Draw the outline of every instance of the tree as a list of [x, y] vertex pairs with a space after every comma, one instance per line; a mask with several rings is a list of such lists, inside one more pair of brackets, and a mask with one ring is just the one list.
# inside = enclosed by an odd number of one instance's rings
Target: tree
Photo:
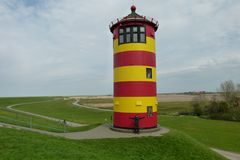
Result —
[[[238, 94], [240, 93], [240, 84], [237, 84], [237, 92], [238, 92]], [[239, 96], [239, 95], [238, 96]]]
[[193, 98], [192, 104], [193, 110], [193, 114], [197, 116], [201, 116], [203, 114], [205, 106], [206, 106], [206, 98], [204, 94], [199, 94], [198, 96]]
[[228, 81], [223, 82], [220, 86], [220, 92], [223, 97], [225, 101], [229, 106], [230, 107], [240, 107], [240, 84], [235, 85], [233, 82], [233, 81], [230, 80]]
[[236, 96], [236, 89], [235, 85], [232, 80], [227, 80], [229, 81], [226, 81], [222, 83], [221, 82], [220, 88], [220, 92], [223, 97], [227, 103], [231, 104], [235, 98]]

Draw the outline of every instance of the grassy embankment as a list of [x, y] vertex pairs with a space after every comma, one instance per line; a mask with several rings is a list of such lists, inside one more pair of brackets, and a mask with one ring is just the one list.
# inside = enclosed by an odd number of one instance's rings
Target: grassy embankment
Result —
[[[93, 125], [82, 127], [64, 127], [62, 123], [60, 122], [53, 121], [38, 117], [34, 116], [30, 116], [26, 114], [19, 113], [12, 111], [10, 111], [5, 108], [6, 106], [15, 104], [20, 103], [36, 102], [41, 101], [53, 100], [55, 98], [53, 97], [26, 97], [22, 98], [21, 97], [17, 98], [0, 98], [0, 122], [14, 124], [22, 126], [35, 128], [54, 132], [75, 131], [87, 130], [91, 128], [95, 127], [95, 125]], [[49, 103], [49, 102], [45, 103], [41, 103], [43, 106]]]
[[[180, 130], [193, 137], [205, 144], [209, 146], [233, 151], [240, 152], [240, 144], [238, 143], [240, 140], [240, 123], [236, 122], [219, 121], [213, 120], [208, 120], [190, 116], [165, 116], [159, 115], [159, 123], [164, 126]], [[16, 108], [40, 114], [58, 118], [63, 118], [67, 120], [82, 123], [86, 123], [96, 125], [99, 123], [103, 123], [107, 120], [108, 122], [111, 115], [111, 113], [81, 108], [72, 105], [70, 101], [63, 101], [59, 101], [49, 102], [43, 105], [41, 104], [35, 104], [19, 106]], [[160, 102], [159, 107], [159, 114], [175, 114], [180, 111], [183, 111], [190, 108], [190, 102]], [[92, 100], [96, 103], [103, 103], [103, 100]], [[12, 116], [16, 116], [14, 112]], [[46, 122], [48, 125], [50, 123]]]
[[59, 101], [54, 101], [46, 103], [44, 105], [40, 103], [36, 104], [24, 105], [14, 107], [17, 109], [26, 111], [43, 115], [67, 120], [67, 121], [71, 121], [83, 124], [87, 124], [94, 125], [103, 123], [107, 122], [111, 122], [111, 117], [112, 113], [110, 112], [101, 111], [97, 110], [84, 108], [73, 105], [71, 100], [57, 100]]
[[[240, 144], [238, 143], [240, 140], [240, 123], [236, 122], [221, 121], [215, 120], [209, 120], [191, 116], [171, 116], [159, 115], [159, 123], [163, 126], [179, 130], [189, 135], [203, 143], [211, 147], [213, 147], [233, 151], [240, 153]], [[25, 110], [36, 113], [50, 116], [55, 117], [60, 117], [77, 122], [84, 123], [88, 123], [93, 124], [102, 123], [111, 116], [111, 112], [105, 112], [82, 108], [77, 107], [72, 105], [70, 101], [55, 101], [57, 102], [52, 102], [47, 105], [42, 105], [38, 104], [19, 106], [18, 109]], [[168, 114], [172, 115], [180, 111], [184, 111], [186, 109], [190, 109], [190, 102], [160, 102], [160, 108], [159, 114]]]
[[202, 119], [202, 118], [190, 116], [163, 116], [159, 115], [159, 123], [163, 126], [179, 130], [187, 134], [210, 147], [218, 148], [220, 149], [232, 151], [240, 153], [240, 123], [238, 122], [225, 121], [217, 120]]
[[172, 131], [163, 137], [149, 137], [135, 138], [113, 139], [89, 140], [82, 140], [76, 141], [42, 135], [24, 131], [19, 131], [11, 129], [0, 128], [0, 142], [1, 140], [0, 151], [1, 159], [37, 159], [35, 160], [46, 159], [56, 160], [59, 159], [66, 159], [73, 160], [71, 159], [96, 160], [118, 160], [127, 159], [131, 160], [142, 159], [175, 160], [226, 160], [226, 159], [215, 153], [200, 143], [190, 137], [176, 131]]

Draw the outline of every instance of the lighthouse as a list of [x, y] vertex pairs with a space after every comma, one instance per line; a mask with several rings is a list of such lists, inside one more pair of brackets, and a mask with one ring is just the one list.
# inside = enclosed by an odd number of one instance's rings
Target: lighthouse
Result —
[[132, 129], [138, 127], [141, 129], [145, 129], [156, 128], [158, 124], [157, 121], [157, 107], [158, 103], [157, 98], [156, 71], [156, 61], [155, 38], [155, 33], [159, 26], [157, 21], [152, 18], [140, 15], [136, 13], [136, 8], [133, 4], [131, 7], [131, 13], [122, 19], [118, 19], [110, 24], [110, 30], [113, 35], [114, 79], [114, 102], [113, 125], [114, 128], [127, 129]]

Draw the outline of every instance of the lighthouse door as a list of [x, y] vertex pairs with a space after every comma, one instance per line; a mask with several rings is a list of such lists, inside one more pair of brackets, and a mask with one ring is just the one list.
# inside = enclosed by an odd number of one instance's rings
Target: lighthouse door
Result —
[[147, 115], [148, 117], [152, 117], [153, 115], [153, 107], [151, 106], [147, 106]]

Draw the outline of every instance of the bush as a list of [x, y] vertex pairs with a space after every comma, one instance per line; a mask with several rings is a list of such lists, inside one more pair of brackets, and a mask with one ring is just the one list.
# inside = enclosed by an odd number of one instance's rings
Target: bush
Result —
[[187, 111], [182, 111], [178, 112], [178, 115], [194, 115], [193, 112]]
[[228, 104], [226, 102], [222, 101], [218, 102], [219, 101], [210, 101], [210, 104], [205, 107], [205, 110], [207, 114], [223, 113], [228, 111]]
[[192, 105], [193, 109], [192, 111], [193, 115], [200, 116], [203, 114], [205, 105], [206, 105], [206, 98], [204, 94], [199, 94], [199, 96], [198, 96], [193, 99]]
[[200, 104], [198, 103], [194, 103], [193, 106], [193, 115], [200, 116], [202, 115], [203, 111], [203, 110]]
[[[198, 116], [204, 117], [206, 118], [219, 119], [236, 121], [240, 121], [240, 84], [236, 85], [231, 81], [224, 81], [220, 86], [220, 95], [222, 96], [222, 100], [220, 100], [214, 96], [212, 98], [210, 102], [207, 102], [204, 94], [200, 94], [199, 96], [194, 98], [192, 104], [192, 114]], [[185, 115], [187, 114], [185, 113], [181, 113]]]

